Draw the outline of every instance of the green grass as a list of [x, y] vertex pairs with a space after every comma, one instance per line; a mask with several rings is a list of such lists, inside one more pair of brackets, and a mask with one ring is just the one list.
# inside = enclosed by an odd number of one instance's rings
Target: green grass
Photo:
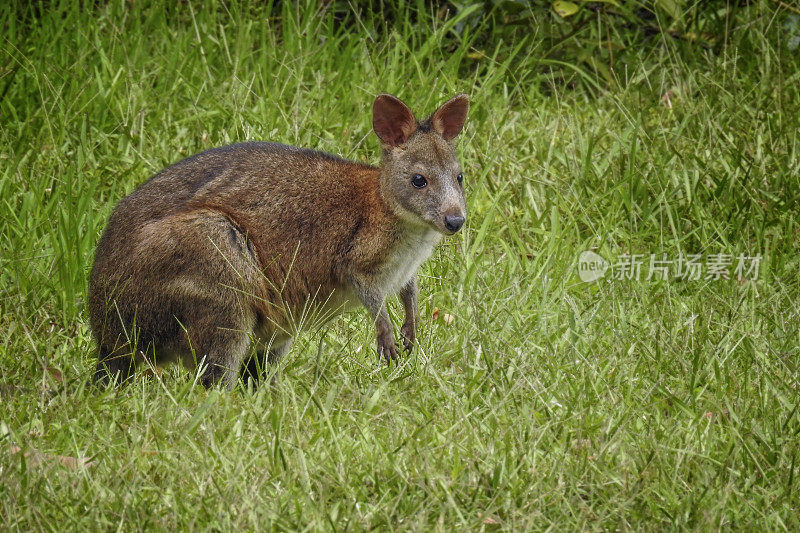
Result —
[[[342, 23], [332, 10], [184, 4], [170, 11], [138, 1], [82, 6], [55, 2], [34, 18], [32, 8], [0, 7], [0, 434], [0, 519], [9, 530], [158, 529], [509, 529], [795, 529], [799, 528], [800, 382], [800, 50], [788, 50], [779, 4], [759, 1], [738, 11], [716, 51], [657, 35], [615, 66], [617, 83], [605, 86], [579, 63], [559, 69], [540, 60], [546, 43], [524, 27], [513, 42], [500, 40], [489, 25], [461, 29], [419, 6], [402, 6], [385, 26], [367, 11]], [[417, 110], [428, 112], [457, 92], [469, 92], [474, 106], [458, 147], [465, 170], [469, 215], [466, 230], [442, 245], [420, 274], [420, 348], [397, 369], [379, 366], [370, 321], [361, 310], [300, 336], [282, 367], [279, 388], [226, 392], [193, 386], [193, 375], [174, 366], [155, 378], [141, 373], [130, 387], [101, 391], [86, 386], [96, 357], [85, 308], [86, 281], [96, 242], [115, 203], [158, 170], [201, 149], [247, 139], [275, 140], [375, 162], [378, 149], [369, 118], [373, 96], [383, 91], [397, 94]], [[623, 253], [764, 255], [757, 281], [608, 281], [580, 283], [577, 256], [588, 248], [611, 260]], [[91, 461], [78, 469], [62, 456]], [[401, 306], [391, 302], [396, 325]], [[671, 109], [661, 100], [671, 90]]]

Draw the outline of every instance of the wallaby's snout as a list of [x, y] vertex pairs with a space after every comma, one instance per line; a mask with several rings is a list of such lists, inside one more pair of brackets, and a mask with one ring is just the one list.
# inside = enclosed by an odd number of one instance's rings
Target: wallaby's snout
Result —
[[463, 184], [463, 178], [460, 170], [454, 179], [446, 173], [440, 177], [439, 194], [435, 194], [438, 201], [438, 209], [432, 210], [431, 214], [434, 222], [432, 225], [436, 231], [445, 235], [452, 235], [458, 232], [464, 225], [466, 218], [466, 205]]
[[445, 215], [444, 220], [445, 226], [448, 231], [452, 233], [458, 232], [463, 225], [465, 221], [465, 217], [461, 215]]

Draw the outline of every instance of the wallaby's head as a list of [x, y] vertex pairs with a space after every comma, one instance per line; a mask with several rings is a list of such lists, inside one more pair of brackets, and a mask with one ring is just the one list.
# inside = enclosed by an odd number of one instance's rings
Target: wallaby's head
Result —
[[384, 199], [403, 219], [412, 224], [431, 227], [446, 235], [455, 234], [463, 225], [466, 218], [466, 209], [461, 166], [456, 156], [453, 141], [463, 127], [469, 107], [468, 95], [461, 94], [446, 102], [426, 120], [419, 122], [405, 104], [394, 96], [383, 94], [377, 97], [373, 106], [373, 127], [382, 144], [381, 181], [381, 193]]

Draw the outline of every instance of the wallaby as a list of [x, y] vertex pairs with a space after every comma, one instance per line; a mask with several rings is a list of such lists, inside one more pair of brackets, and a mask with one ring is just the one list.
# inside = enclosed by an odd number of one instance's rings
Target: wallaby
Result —
[[[469, 107], [468, 96], [461, 94], [446, 102], [426, 120], [419, 122], [401, 99], [382, 93], [373, 103], [373, 129], [381, 141], [382, 157], [378, 167], [339, 158], [322, 152], [265, 142], [249, 142], [208, 150], [164, 169], [118, 203], [99, 242], [89, 284], [90, 323], [100, 352], [94, 381], [126, 380], [137, 364], [151, 356], [158, 364], [178, 358], [190, 365], [202, 365], [201, 382], [208, 387], [220, 382], [231, 389], [243, 371], [252, 373], [286, 354], [293, 337], [311, 314], [330, 316], [361, 302], [376, 324], [378, 353], [389, 362], [399, 356], [385, 303], [386, 297], [399, 292], [406, 316], [401, 330], [404, 347], [411, 351], [418, 323], [416, 272], [443, 235], [456, 234], [465, 222], [466, 210], [461, 168], [452, 143], [463, 127]], [[246, 360], [252, 338], [259, 342], [256, 359]]]

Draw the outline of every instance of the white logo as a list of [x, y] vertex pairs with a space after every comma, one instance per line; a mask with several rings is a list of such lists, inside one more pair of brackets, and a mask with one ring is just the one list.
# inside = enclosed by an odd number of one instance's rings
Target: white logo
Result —
[[592, 251], [587, 250], [582, 252], [579, 257], [578, 264], [579, 277], [584, 282], [593, 282], [603, 277], [609, 267], [608, 263], [604, 258]]

